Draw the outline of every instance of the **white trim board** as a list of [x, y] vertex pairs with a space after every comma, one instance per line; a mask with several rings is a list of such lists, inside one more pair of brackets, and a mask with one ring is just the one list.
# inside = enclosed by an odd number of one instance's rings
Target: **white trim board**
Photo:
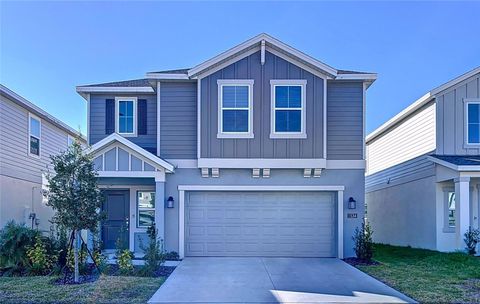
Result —
[[106, 137], [90, 147], [89, 152], [93, 153], [98, 152], [106, 147], [112, 143], [116, 141], [126, 146], [142, 156], [148, 159], [161, 167], [165, 168], [167, 171], [172, 172], [174, 171], [174, 166], [166, 161], [158, 157], [147, 151], [116, 133], [112, 133], [112, 134]]
[[77, 94], [78, 93], [96, 93], [96, 92], [100, 93], [104, 92], [121, 93], [154, 93], [154, 89], [151, 87], [84, 87], [78, 86], [80, 87], [76, 87]]
[[343, 192], [345, 188], [344, 186], [224, 186], [202, 185], [178, 185], [179, 197], [179, 256], [182, 260], [185, 256], [185, 191], [284, 191], [288, 192], [297, 191], [332, 191], [337, 192], [337, 257], [341, 259], [344, 257], [344, 232], [344, 203]]
[[299, 168], [326, 168], [326, 160], [317, 158], [315, 159], [273, 159], [257, 158], [253, 159], [245, 158], [200, 158], [197, 165], [201, 168], [230, 168], [234, 169], [247, 168], [282, 168], [286, 169]]

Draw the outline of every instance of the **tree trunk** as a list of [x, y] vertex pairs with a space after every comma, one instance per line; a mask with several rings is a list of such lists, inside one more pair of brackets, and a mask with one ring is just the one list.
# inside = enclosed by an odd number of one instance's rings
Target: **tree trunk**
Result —
[[74, 247], [74, 281], [75, 283], [79, 283], [79, 273], [78, 254], [78, 246], [80, 237], [80, 233], [77, 229], [75, 232]]

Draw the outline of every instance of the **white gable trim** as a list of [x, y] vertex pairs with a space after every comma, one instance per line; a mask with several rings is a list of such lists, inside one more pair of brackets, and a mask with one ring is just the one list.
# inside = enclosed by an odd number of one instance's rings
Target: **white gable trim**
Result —
[[174, 170], [174, 166], [162, 159], [152, 154], [130, 141], [121, 136], [116, 133], [112, 133], [112, 134], [103, 139], [90, 147], [90, 152], [94, 153], [100, 151], [114, 142], [118, 142], [124, 145], [140, 155], [145, 158], [151, 161], [157, 165], [161, 167], [165, 168], [166, 171], [173, 172]]
[[76, 87], [76, 91], [79, 93], [86, 93], [103, 92], [124, 93], [153, 93], [154, 89], [151, 87], [102, 87], [98, 86], [100, 87]]
[[213, 66], [229, 59], [235, 58], [244, 51], [253, 48], [260, 49], [263, 40], [267, 47], [272, 48], [277, 48], [284, 51], [286, 55], [290, 55], [289, 61], [293, 60], [295, 61], [304, 62], [323, 71], [328, 75], [335, 76], [337, 75], [337, 70], [301, 52], [278, 40], [266, 34], [262, 33], [208, 60], [196, 66], [188, 71], [188, 77], [194, 77], [200, 74], [204, 74], [206, 77], [204, 72]]

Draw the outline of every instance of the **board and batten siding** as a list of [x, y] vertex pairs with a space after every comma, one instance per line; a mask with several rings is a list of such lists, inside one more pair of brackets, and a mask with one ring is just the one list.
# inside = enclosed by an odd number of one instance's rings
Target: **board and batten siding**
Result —
[[162, 82], [160, 85], [160, 157], [168, 159], [197, 159], [197, 86], [196, 82]]
[[92, 145], [111, 134], [106, 134], [105, 126], [106, 114], [106, 99], [115, 99], [115, 97], [137, 97], [138, 100], [143, 99], [147, 100], [147, 134], [143, 135], [138, 135], [134, 137], [127, 137], [128, 140], [149, 151], [156, 154], [157, 130], [157, 99], [155, 94], [142, 95], [122, 94], [120, 93], [116, 95], [106, 94], [90, 94], [90, 114], [89, 137], [89, 144]]
[[5, 96], [0, 96], [0, 175], [40, 184], [42, 183], [42, 172], [46, 172], [47, 167], [50, 163], [50, 155], [54, 155], [67, 149], [68, 145], [68, 134], [54, 125], [38, 116], [41, 120], [40, 158], [28, 155], [29, 143], [29, 111], [15, 103]]
[[383, 170], [425, 154], [434, 151], [436, 146], [436, 139], [435, 102], [430, 102], [405, 119], [394, 127], [367, 144], [367, 176]]
[[466, 145], [465, 118], [465, 106], [464, 99], [476, 98], [480, 98], [480, 73], [479, 73], [444, 91], [439, 93], [436, 97], [438, 122], [437, 127], [437, 154], [448, 155], [480, 155], [480, 145], [470, 146]]
[[363, 153], [363, 130], [364, 126], [363, 117], [363, 82], [328, 81], [327, 86], [327, 158], [334, 160], [360, 160], [364, 158]]
[[[265, 64], [261, 65], [260, 51], [252, 54], [202, 79], [201, 80], [201, 158], [324, 158], [323, 151], [323, 79], [316, 76], [285, 60], [267, 51], [265, 55]], [[306, 90], [306, 139], [270, 139], [271, 127], [270, 123], [271, 109], [271, 86], [269, 82], [273, 79], [307, 79]], [[220, 79], [253, 79], [253, 130], [254, 138], [246, 139], [217, 139], [218, 123], [218, 86], [216, 81]]]

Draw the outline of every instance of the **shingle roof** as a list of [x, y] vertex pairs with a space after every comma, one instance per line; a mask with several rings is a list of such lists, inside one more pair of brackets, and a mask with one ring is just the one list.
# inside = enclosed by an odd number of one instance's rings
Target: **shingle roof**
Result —
[[148, 79], [135, 79], [131, 80], [121, 81], [115, 82], [111, 82], [95, 84], [80, 86], [83, 87], [151, 87], [151, 86]]
[[181, 69], [167, 70], [152, 72], [150, 73], [167, 74], [187, 74], [189, 69], [191, 68], [184, 68], [186, 69]]
[[479, 165], [480, 167], [480, 155], [469, 155], [465, 156], [455, 155], [437, 155], [433, 154], [435, 155], [429, 155], [440, 160], [459, 166], [466, 166]]
[[358, 71], [342, 70], [337, 70], [337, 73], [340, 74], [372, 74], [369, 72], [362, 72]]

